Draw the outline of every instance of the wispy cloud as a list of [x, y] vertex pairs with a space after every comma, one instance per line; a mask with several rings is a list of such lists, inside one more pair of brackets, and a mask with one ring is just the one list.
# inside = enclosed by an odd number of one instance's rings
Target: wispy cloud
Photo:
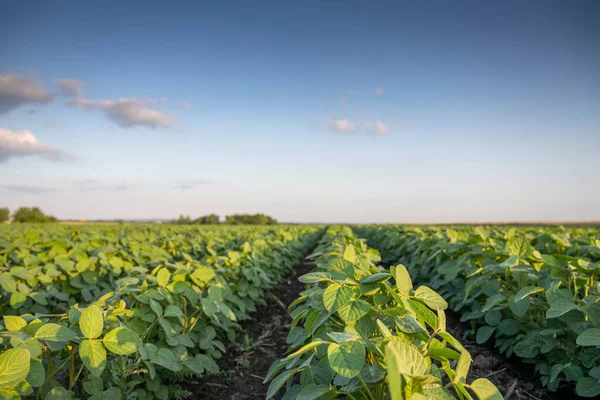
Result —
[[8, 74], [6, 75], [0, 75], [0, 114], [5, 113], [13, 109], [17, 108], [23, 104], [32, 103], [48, 103], [54, 98], [53, 94], [49, 92], [39, 84], [30, 78], [14, 74]]
[[370, 127], [369, 132], [374, 135], [379, 136], [387, 135], [390, 129], [389, 126], [380, 121], [377, 121]]
[[0, 163], [7, 161], [11, 158], [18, 157], [39, 156], [52, 161], [62, 160], [69, 158], [67, 154], [57, 149], [41, 143], [30, 130], [17, 131], [13, 131], [9, 129], [0, 128]]
[[115, 191], [119, 192], [131, 190], [137, 186], [131, 184], [125, 183], [108, 183], [93, 179], [84, 179], [76, 182], [76, 187], [79, 192], [104, 191]]
[[116, 100], [92, 100], [81, 97], [76, 97], [69, 104], [74, 107], [88, 110], [99, 109], [111, 120], [121, 126], [126, 128], [136, 126], [145, 126], [153, 128], [157, 128], [161, 127], [165, 128], [170, 126], [172, 122], [171, 118], [167, 114], [151, 109], [148, 105], [154, 103], [152, 100], [146, 100], [134, 98], [123, 98]]
[[59, 79], [55, 81], [59, 88], [61, 92], [64, 96], [74, 97], [78, 97], [83, 94], [83, 90], [85, 85], [83, 81], [76, 79]]
[[332, 117], [328, 117], [328, 128], [333, 131], [339, 133], [348, 134], [353, 133], [358, 131], [357, 126], [346, 119], [339, 119]]
[[381, 87], [376, 87], [375, 90], [375, 94], [378, 96], [382, 96], [384, 92], [384, 89]]
[[8, 190], [20, 193], [29, 194], [40, 194], [45, 193], [52, 192], [56, 190], [55, 188], [50, 188], [38, 186], [20, 185], [2, 185], [2, 187]]
[[181, 102], [180, 104], [181, 108], [186, 109], [186, 110], [191, 108], [191, 104], [188, 102]]
[[184, 190], [196, 189], [202, 186], [206, 185], [217, 184], [218, 182], [207, 180], [179, 180], [174, 182], [175, 187], [179, 189]]

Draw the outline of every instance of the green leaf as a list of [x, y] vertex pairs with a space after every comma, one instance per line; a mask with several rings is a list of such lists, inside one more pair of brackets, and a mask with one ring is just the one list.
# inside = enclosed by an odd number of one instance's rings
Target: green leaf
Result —
[[41, 386], [45, 379], [46, 378], [45, 373], [45, 369], [43, 365], [39, 360], [35, 359], [31, 359], [30, 364], [30, 370], [26, 378], [27, 382], [33, 387], [37, 387]]
[[110, 265], [114, 267], [115, 268], [119, 269], [123, 267], [123, 261], [121, 258], [114, 256], [116, 257], [112, 257], [109, 261]]
[[583, 377], [577, 381], [576, 392], [579, 396], [584, 397], [595, 397], [600, 395], [600, 382], [592, 378], [588, 377]]
[[346, 322], [350, 322], [355, 321], [359, 319], [369, 312], [371, 308], [370, 304], [365, 301], [361, 300], [352, 300], [347, 304], [343, 307], [338, 310], [338, 314], [342, 320]]
[[445, 310], [448, 306], [447, 302], [438, 294], [430, 288], [426, 286], [419, 286], [414, 293], [414, 297], [423, 301], [430, 308], [435, 310], [440, 309]]
[[4, 388], [6, 389], [0, 389], [0, 400], [21, 400], [21, 398], [20, 394], [16, 391], [12, 389]]
[[106, 366], [107, 361], [106, 358], [106, 351], [100, 341], [83, 340], [80, 345], [79, 352], [81, 359], [92, 375], [99, 377], [101, 376]]
[[472, 360], [471, 356], [467, 351], [463, 351], [460, 355], [455, 369], [455, 373], [454, 382], [465, 382], [469, 371]]
[[0, 354], [0, 388], [12, 388], [22, 381], [25, 380], [29, 373], [30, 369], [30, 353], [24, 349], [10, 349]]
[[519, 290], [515, 296], [515, 302], [517, 302], [535, 293], [541, 292], [545, 290], [544, 289], [540, 287], [532, 286], [525, 286]]
[[158, 271], [157, 276], [157, 284], [162, 287], [166, 287], [169, 282], [171, 274], [170, 273], [167, 268], [162, 268]]
[[329, 285], [323, 294], [323, 302], [327, 311], [331, 312], [335, 312], [341, 307], [347, 304], [351, 300], [353, 296], [356, 291], [356, 289], [350, 286], [349, 286], [336, 283]]
[[168, 305], [164, 312], [164, 317], [179, 317], [183, 316], [183, 313], [180, 308], [174, 305]]
[[548, 310], [546, 314], [546, 318], [550, 319], [551, 318], [556, 318], [578, 307], [577, 305], [568, 299], [563, 298], [559, 298], [550, 303], [550, 307], [551, 306]]
[[34, 336], [35, 338], [49, 342], [67, 342], [73, 340], [77, 338], [77, 334], [73, 331], [61, 325], [53, 323], [45, 324], [37, 330]]
[[396, 345], [391, 344], [399, 342], [389, 342], [385, 349], [385, 357], [387, 366], [388, 384], [391, 400], [403, 400], [402, 387], [402, 378], [399, 372], [403, 363]]
[[404, 265], [401, 264], [396, 266], [395, 271], [396, 284], [398, 288], [402, 294], [407, 295], [413, 287], [412, 281], [408, 272]]
[[150, 299], [150, 306], [151, 308], [158, 317], [159, 318], [161, 318], [163, 315], [163, 310], [161, 304], [157, 301], [151, 298]]
[[[388, 365], [388, 380], [392, 374], [393, 375], [419, 376], [425, 374], [428, 368], [427, 363], [425, 359], [416, 346], [409, 342], [397, 341], [391, 341], [386, 346], [386, 361]], [[390, 365], [394, 365], [395, 369], [393, 373], [390, 370]]]
[[343, 254], [343, 258], [353, 264], [356, 264], [356, 252], [354, 246], [355, 245], [349, 244], [345, 246], [345, 249]]
[[476, 395], [479, 400], [503, 400], [504, 398], [497, 388], [488, 380], [484, 378], [479, 378], [471, 383], [470, 387]]
[[304, 346], [298, 350], [290, 354], [282, 360], [285, 361], [290, 360], [318, 346], [324, 344], [325, 344], [329, 343], [321, 340], [317, 340], [315, 341], [310, 343]]
[[360, 279], [359, 283], [362, 284], [367, 284], [381, 282], [385, 281], [391, 278], [391, 275], [388, 273], [376, 273], [371, 275], [370, 275]]
[[3, 318], [7, 330], [11, 332], [16, 332], [27, 326], [27, 322], [22, 318], [18, 316], [6, 316], [6, 314]]
[[307, 274], [306, 274], [299, 277], [298, 280], [302, 283], [314, 283], [324, 281], [331, 280], [331, 276], [329, 273], [323, 272], [312, 272]]
[[485, 325], [483, 326], [482, 326], [478, 329], [476, 337], [476, 341], [478, 344], [482, 344], [488, 341], [491, 336], [494, 332], [496, 328], [492, 326], [489, 326]]
[[142, 344], [140, 337], [134, 332], [126, 328], [118, 327], [107, 333], [103, 339], [103, 342], [107, 349], [113, 353], [119, 355], [127, 355], [135, 352]]
[[576, 340], [576, 344], [583, 346], [600, 346], [600, 328], [590, 328], [585, 331], [578, 336]]
[[294, 400], [314, 400], [319, 398], [326, 393], [329, 392], [330, 388], [328, 385], [321, 385], [309, 384], [303, 387], [299, 393]]
[[90, 339], [94, 339], [99, 337], [102, 333], [104, 325], [103, 315], [101, 310], [95, 305], [91, 305], [82, 311], [81, 316], [79, 320], [79, 326], [84, 337]]
[[365, 348], [360, 342], [354, 341], [349, 341], [341, 344], [330, 344], [327, 350], [328, 361], [331, 368], [340, 375], [347, 378], [352, 378], [360, 373], [365, 357]]
[[267, 400], [273, 397], [281, 388], [286, 382], [292, 378], [296, 371], [294, 369], [290, 369], [285, 371], [274, 379], [269, 386], [266, 396]]
[[83, 386], [84, 390], [87, 394], [94, 395], [94, 394], [102, 392], [104, 388], [104, 384], [102, 379], [93, 375], [89, 374], [85, 378], [83, 382]]
[[519, 329], [518, 326], [513, 319], [504, 319], [498, 326], [498, 331], [507, 336], [512, 336], [518, 333]]

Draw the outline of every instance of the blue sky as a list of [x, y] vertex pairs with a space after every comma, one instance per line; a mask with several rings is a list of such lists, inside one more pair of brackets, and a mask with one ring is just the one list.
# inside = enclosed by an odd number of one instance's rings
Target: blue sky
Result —
[[208, 213], [265, 212], [283, 221], [362, 222], [423, 222], [600, 219], [599, 153], [600, 147], [600, 4], [592, 1], [462, 2], [300, 2], [127, 2], [88, 3], [47, 1], [30, 3], [13, 2], [4, 6], [0, 21], [0, 204], [12, 207], [37, 205], [61, 218], [171, 218], [181, 213], [196, 216]]

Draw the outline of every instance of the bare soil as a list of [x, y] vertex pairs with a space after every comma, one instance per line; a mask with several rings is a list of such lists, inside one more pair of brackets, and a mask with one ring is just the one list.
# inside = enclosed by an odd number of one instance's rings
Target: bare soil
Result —
[[226, 354], [218, 362], [221, 372], [217, 374], [211, 375], [186, 385], [186, 389], [193, 393], [193, 399], [217, 400], [226, 400], [265, 399], [269, 383], [262, 383], [271, 364], [284, 356], [287, 349], [286, 338], [288, 334], [291, 321], [288, 311], [286, 307], [299, 297], [299, 293], [305, 289], [305, 285], [298, 281], [298, 277], [311, 271], [314, 267], [314, 263], [304, 262], [293, 269], [287, 279], [280, 283], [267, 294], [267, 304], [258, 308], [252, 319], [242, 323], [244, 330], [238, 334], [237, 340], [228, 344]]

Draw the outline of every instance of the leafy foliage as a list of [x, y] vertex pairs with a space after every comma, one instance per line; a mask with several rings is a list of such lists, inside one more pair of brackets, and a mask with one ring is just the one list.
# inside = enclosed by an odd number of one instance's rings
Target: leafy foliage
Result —
[[15, 211], [13, 217], [13, 222], [26, 223], [41, 223], [56, 222], [58, 221], [56, 217], [44, 214], [39, 207], [21, 207]]
[[313, 244], [320, 234], [320, 227], [208, 227], [142, 226], [83, 227], [14, 225], [0, 227], [0, 312], [3, 316], [0, 326], [0, 388], [4, 397], [11, 398], [35, 394], [43, 398], [128, 398], [151, 399], [184, 398], [190, 394], [168, 380], [169, 375], [201, 375], [219, 371], [216, 362], [225, 350], [224, 339], [234, 339], [240, 321], [246, 319], [264, 300], [264, 292], [275, 285]]
[[0, 223], [4, 222], [9, 221], [10, 217], [10, 215], [9, 208], [5, 207], [0, 207]]
[[415, 281], [428, 285], [446, 299], [452, 309], [462, 314], [462, 321], [471, 321], [478, 342], [483, 343], [493, 339], [500, 351], [510, 356], [514, 354], [535, 365], [544, 385], [553, 391], [562, 385], [574, 386], [578, 395], [588, 397], [600, 395], [600, 289], [598, 281], [600, 274], [600, 250], [599, 231], [594, 228], [549, 228], [466, 227], [460, 228], [371, 226], [355, 228], [358, 232], [368, 238], [370, 244], [381, 250], [386, 262], [404, 264]]
[[[502, 399], [501, 395], [492, 383], [485, 379], [479, 379], [469, 384], [467, 380], [471, 357], [461, 344], [446, 330], [444, 310], [447, 306], [446, 302], [430, 288], [422, 286], [414, 290], [411, 279], [402, 265], [394, 266], [388, 270], [379, 265], [380, 257], [378, 252], [367, 247], [364, 239], [355, 238], [350, 228], [331, 228], [312, 257], [317, 259], [315, 271], [300, 277], [300, 281], [307, 284], [307, 288], [291, 306], [293, 319], [287, 341], [290, 346], [288, 356], [272, 365], [266, 379], [271, 382], [266, 398], [272, 397], [285, 387], [285, 399], [307, 399], [345, 397], [352, 399], [421, 399], [428, 398], [451, 399], [472, 399], [473, 395], [480, 399]], [[299, 374], [299, 384], [295, 384], [293, 377]]]

